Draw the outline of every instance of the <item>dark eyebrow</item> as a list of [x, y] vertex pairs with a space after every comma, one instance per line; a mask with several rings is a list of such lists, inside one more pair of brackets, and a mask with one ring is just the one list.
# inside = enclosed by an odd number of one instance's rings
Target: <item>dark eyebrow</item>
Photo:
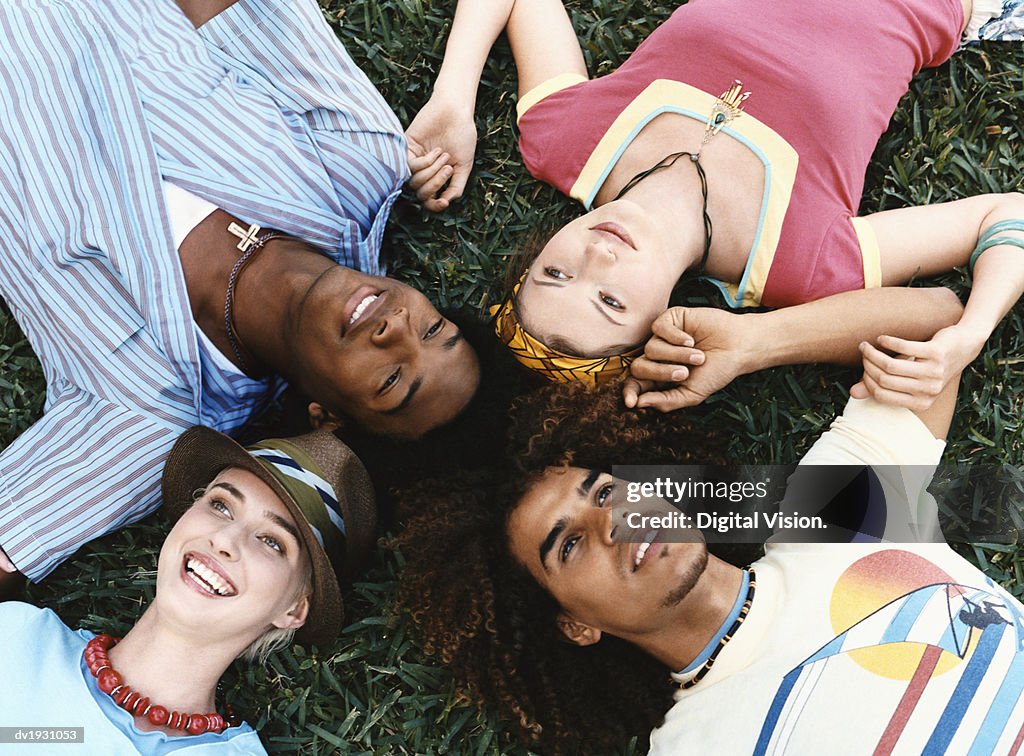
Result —
[[219, 487], [225, 489], [235, 497], [243, 502], [247, 501], [243, 493], [235, 486], [224, 481], [213, 484], [210, 488], [217, 488]]
[[287, 520], [276, 513], [269, 510], [265, 510], [263, 515], [291, 535], [300, 549], [302, 548], [303, 542], [297, 529]]
[[567, 526], [568, 522], [566, 518], [562, 518], [557, 521], [540, 546], [539, 552], [542, 565], [547, 572], [549, 570], [546, 560], [548, 554], [561, 534]]
[[570, 356], [585, 359], [599, 359], [605, 357], [622, 355], [632, 351], [643, 344], [619, 344], [604, 350], [600, 354], [590, 355], [584, 354], [583, 351], [578, 349], [571, 341], [558, 336], [554, 336], [544, 342], [549, 348]]
[[399, 413], [410, 405], [415, 395], [419, 390], [423, 382], [422, 376], [418, 376], [411, 384], [408, 392], [401, 402], [395, 407], [383, 411], [382, 414], [387, 415], [393, 415]]
[[601, 476], [601, 470], [590, 470], [587, 476], [580, 484], [577, 489], [579, 496], [584, 499], [588, 497], [589, 493], [597, 479]]
[[543, 342], [550, 348], [570, 356], [580, 358], [586, 358], [582, 351], [569, 340], [559, 336], [553, 336]]
[[443, 348], [447, 351], [452, 350], [464, 337], [461, 331], [455, 331], [457, 332], [443, 343]]

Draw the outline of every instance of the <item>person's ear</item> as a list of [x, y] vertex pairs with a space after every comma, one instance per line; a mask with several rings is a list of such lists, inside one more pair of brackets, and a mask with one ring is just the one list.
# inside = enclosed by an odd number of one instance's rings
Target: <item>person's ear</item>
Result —
[[342, 418], [329, 411], [320, 404], [316, 402], [310, 402], [308, 408], [309, 422], [313, 429], [318, 430], [325, 430], [332, 433], [341, 428], [344, 424]]
[[560, 613], [556, 621], [561, 632], [569, 642], [582, 646], [588, 646], [597, 643], [601, 638], [602, 633], [600, 629], [575, 620], [565, 613]]
[[283, 629], [297, 629], [304, 625], [306, 621], [310, 607], [309, 595], [304, 595], [294, 603], [295, 604], [273, 622], [273, 626]]

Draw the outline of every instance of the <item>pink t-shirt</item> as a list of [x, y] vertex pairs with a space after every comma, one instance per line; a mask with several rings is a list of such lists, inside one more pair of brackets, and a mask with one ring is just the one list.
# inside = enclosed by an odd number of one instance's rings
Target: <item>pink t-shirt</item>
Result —
[[964, 15], [958, 0], [889, 0], [885, 2], [816, 3], [805, 0], [692, 0], [673, 13], [614, 73], [590, 81], [569, 74], [546, 82], [524, 96], [519, 106], [520, 150], [531, 174], [590, 206], [612, 167], [641, 128], [659, 114], [673, 111], [705, 122], [716, 97], [738, 79], [751, 94], [743, 106], [744, 114], [721, 131], [745, 144], [765, 166], [765, 184], [759, 227], [741, 282], [721, 285], [732, 306], [798, 304], [841, 291], [881, 285], [877, 244], [867, 223], [855, 220], [868, 161], [911, 77], [922, 68], [941, 64], [956, 48]]

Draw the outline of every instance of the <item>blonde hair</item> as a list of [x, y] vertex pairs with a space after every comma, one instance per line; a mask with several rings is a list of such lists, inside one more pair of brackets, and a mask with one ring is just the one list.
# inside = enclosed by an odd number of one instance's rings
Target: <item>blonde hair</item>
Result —
[[[271, 654], [289, 644], [299, 628], [283, 628], [271, 627], [255, 639], [237, 657], [249, 662], [256, 662], [263, 665]], [[312, 572], [312, 564], [310, 558], [303, 559], [303, 577], [302, 586], [296, 596], [296, 600], [306, 597], [313, 601]]]
[[272, 627], [257, 638], [245, 648], [238, 657], [248, 662], [256, 662], [263, 665], [272, 653], [289, 644], [296, 632], [297, 628], [282, 628]]

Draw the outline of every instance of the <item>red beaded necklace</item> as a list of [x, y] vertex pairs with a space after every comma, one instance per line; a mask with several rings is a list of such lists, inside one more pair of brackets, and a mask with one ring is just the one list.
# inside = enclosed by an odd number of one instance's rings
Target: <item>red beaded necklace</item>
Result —
[[216, 712], [205, 714], [192, 714], [170, 711], [165, 707], [151, 703], [149, 699], [125, 684], [122, 677], [111, 665], [107, 652], [122, 639], [101, 633], [87, 643], [83, 657], [90, 671], [96, 679], [100, 690], [109, 695], [117, 705], [137, 717], [146, 717], [154, 726], [165, 726], [195, 735], [211, 732], [220, 733], [230, 725], [237, 725], [229, 708], [228, 721]]

